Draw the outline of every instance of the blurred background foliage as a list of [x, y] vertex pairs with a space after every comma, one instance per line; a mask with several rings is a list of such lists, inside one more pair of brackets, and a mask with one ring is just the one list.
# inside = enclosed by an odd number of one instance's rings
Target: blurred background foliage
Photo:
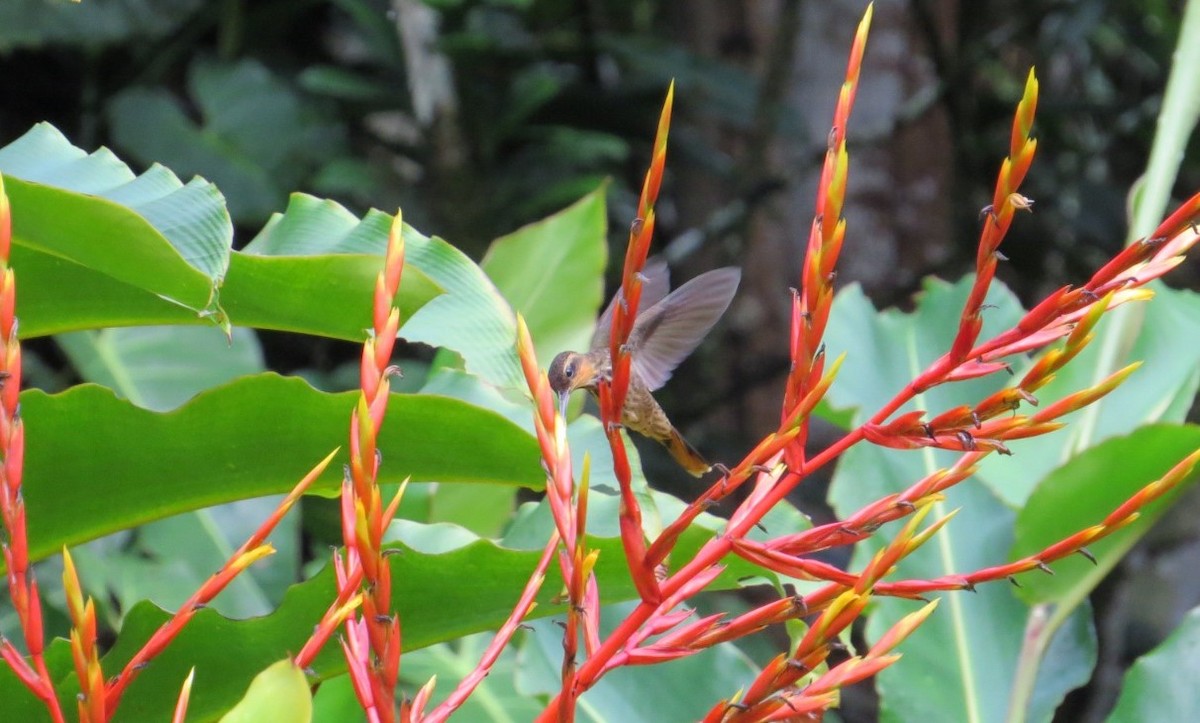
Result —
[[[694, 443], [723, 459], [773, 428], [786, 353], [789, 287], [796, 284], [829, 120], [862, 0], [698, 0], [682, 3], [648, 0], [88, 0], [78, 7], [58, 0], [6, 0], [0, 9], [0, 140], [8, 142], [39, 121], [50, 121], [80, 147], [108, 146], [134, 164], [164, 163], [182, 177], [202, 174], [224, 192], [242, 245], [298, 190], [337, 200], [356, 212], [403, 207], [406, 220], [480, 258], [489, 240], [565, 206], [607, 181], [611, 249], [622, 249], [664, 90], [675, 79], [678, 103], [659, 221], [660, 246], [681, 280], [730, 262], [744, 268], [743, 288], [727, 320], [663, 393], [663, 402]], [[1019, 219], [1006, 243], [1002, 279], [1027, 303], [1051, 289], [1083, 278], [1126, 241], [1128, 194], [1143, 171], [1178, 32], [1182, 2], [1166, 0], [1046, 0], [973, 3], [956, 0], [879, 0], [850, 139], [849, 233], [839, 285], [859, 281], [877, 305], [906, 304], [929, 273], [955, 280], [973, 265], [979, 210], [989, 201], [996, 170], [1008, 147], [1011, 112], [1030, 66], [1037, 66], [1042, 88], [1036, 131], [1040, 153], [1024, 191], [1036, 200], [1036, 214]], [[329, 388], [353, 383], [355, 345], [263, 332], [266, 367], [323, 379]], [[1125, 606], [1114, 605], [1116, 639], [1128, 641], [1115, 666], [1152, 644], [1160, 623], [1141, 621]], [[33, 358], [48, 386], [74, 379], [67, 351], [41, 340]], [[1200, 189], [1200, 151], [1194, 138], [1176, 187], [1178, 198]], [[1171, 285], [1198, 287], [1200, 268], [1193, 262], [1170, 276]], [[1170, 550], [1194, 549], [1194, 526], [1170, 539]], [[819, 517], [824, 490], [812, 484], [804, 504]], [[676, 472], [648, 454], [649, 477], [665, 478]], [[1104, 593], [1121, 600], [1125, 589], [1116, 581]], [[1177, 597], [1195, 603], [1200, 591], [1178, 590]]]

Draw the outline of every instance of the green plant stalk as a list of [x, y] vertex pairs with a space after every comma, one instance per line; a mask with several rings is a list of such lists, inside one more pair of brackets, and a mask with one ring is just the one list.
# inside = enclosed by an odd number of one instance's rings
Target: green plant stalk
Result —
[[[1146, 172], [1131, 193], [1131, 223], [1126, 245], [1150, 233], [1167, 207], [1171, 188], [1177, 176], [1187, 142], [1200, 119], [1200, 76], [1191, 70], [1200, 66], [1200, 2], [1191, 1], [1186, 4], [1168, 81]], [[1098, 570], [1091, 584], [1077, 588], [1077, 593], [1058, 601], [1048, 615], [1040, 604], [1031, 610], [1011, 693], [1007, 721], [1013, 723], [1025, 722], [1044, 653], [1057, 631], [1103, 576]], [[1140, 330], [1145, 313], [1144, 305], [1132, 304], [1113, 310], [1109, 327], [1100, 340], [1100, 358], [1095, 368], [1096, 382], [1123, 365]], [[1074, 441], [1064, 447], [1064, 461], [1089, 446], [1097, 423], [1098, 407], [1088, 407], [1074, 426]]]

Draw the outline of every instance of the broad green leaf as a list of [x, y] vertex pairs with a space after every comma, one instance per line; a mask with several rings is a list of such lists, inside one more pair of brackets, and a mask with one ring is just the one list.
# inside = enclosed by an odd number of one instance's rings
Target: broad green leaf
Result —
[[[371, 324], [371, 298], [381, 261], [379, 256], [330, 254], [318, 256], [258, 257], [235, 252], [231, 258], [229, 271], [221, 291], [221, 302], [236, 325], [303, 333], [361, 342]], [[43, 254], [29, 254], [20, 247], [14, 248], [14, 264], [19, 278], [18, 307], [23, 338], [104, 327], [172, 324], [213, 325], [195, 312], [75, 264]], [[412, 316], [420, 306], [441, 292], [411, 263], [405, 267], [398, 299], [403, 320]]]
[[56, 340], [84, 380], [108, 387], [140, 407], [157, 411], [173, 409], [201, 391], [231, 381], [242, 375], [262, 372], [266, 368], [256, 335], [250, 329], [236, 328], [228, 341], [217, 329], [169, 326], [122, 328], [75, 332], [59, 335]]
[[105, 148], [89, 154], [71, 145], [55, 128], [43, 123], [0, 150], [0, 167], [13, 210], [13, 232], [16, 245], [74, 263], [135, 288], [165, 297], [196, 312], [210, 308], [213, 290], [226, 270], [233, 229], [219, 192], [209, 182], [197, 178], [185, 186], [167, 169], [156, 165], [139, 177]]
[[221, 719], [221, 723], [306, 723], [312, 719], [312, 700], [305, 674], [289, 659], [283, 659], [271, 665], [253, 679], [243, 699]]
[[[372, 324], [371, 313], [375, 280], [382, 267], [382, 251], [387, 232], [385, 227], [380, 238], [379, 255], [349, 254], [328, 254], [309, 256], [258, 256], [235, 252], [231, 258], [230, 271], [221, 290], [221, 299], [234, 325], [319, 335], [361, 343]], [[421, 307], [440, 292], [436, 284], [430, 281], [413, 255], [408, 255], [399, 290], [399, 302], [402, 320], [411, 318]]]
[[1195, 693], [1195, 682], [1200, 676], [1200, 608], [1190, 611], [1176, 630], [1156, 649], [1143, 656], [1127, 671], [1116, 706], [1107, 720], [1111, 723], [1142, 723], [1146, 721], [1177, 721], [1200, 720], [1200, 698]]
[[[0, 151], [0, 168], [13, 206], [14, 236], [13, 263], [19, 278], [18, 312], [23, 337], [102, 327], [166, 324], [212, 324], [204, 312], [219, 313], [218, 303], [235, 325], [292, 331], [360, 341], [370, 324], [371, 300], [391, 218], [378, 213], [358, 230], [359, 247], [332, 247], [317, 255], [308, 243], [313, 234], [336, 231], [329, 226], [286, 225], [273, 234], [268, 256], [229, 252], [233, 229], [219, 191], [201, 178], [184, 185], [168, 170], [157, 165], [138, 177], [104, 148], [90, 155], [70, 145], [60, 132], [43, 123]], [[421, 272], [420, 262], [410, 258], [400, 288], [401, 317], [407, 319], [440, 290]], [[324, 204], [341, 212], [333, 218], [357, 227], [357, 220], [336, 204]]]
[[602, 187], [560, 212], [493, 242], [480, 265], [515, 310], [524, 316], [538, 350], [540, 364], [545, 367], [559, 351], [586, 349], [601, 304], [607, 251], [604, 191]]
[[[1182, 422], [1194, 401], [1200, 381], [1200, 344], [1179, 343], [1185, 339], [1200, 339], [1200, 295], [1187, 291], [1175, 291], [1160, 285], [1153, 300], [1124, 311], [1136, 311], [1142, 322], [1118, 367], [1136, 360], [1144, 363], [1122, 385], [1088, 409], [1065, 417], [1069, 427], [1053, 435], [1023, 441], [1014, 447], [1021, 464], [1006, 464], [1004, 459], [988, 460], [981, 469], [980, 476], [1004, 499], [1014, 505], [1022, 505], [1042, 479], [1081, 452], [1111, 437], [1127, 435], [1142, 425], [1157, 422]], [[1097, 339], [1056, 376], [1054, 380], [1037, 392], [1037, 397], [1045, 403], [1097, 383], [1107, 375], [1100, 363], [1104, 336], [1114, 331], [1113, 318], [1104, 318], [1097, 327]]]
[[[197, 668], [188, 721], [214, 721], [239, 700], [252, 678], [268, 665], [300, 649], [335, 594], [332, 571], [327, 568], [313, 578], [292, 587], [277, 610], [267, 616], [232, 621], [211, 610], [200, 610], [178, 638], [131, 685], [114, 720], [118, 723], [167, 719], [180, 684], [192, 665]], [[401, 544], [391, 545], [403, 553], [389, 556], [394, 584], [393, 602], [403, 622], [405, 650], [414, 650], [498, 627], [512, 609], [540, 555], [540, 550], [512, 550], [459, 531], [466, 544], [434, 555]], [[117, 640], [103, 660], [105, 672], [115, 673], [169, 616], [150, 603], [140, 603], [127, 615]], [[588, 536], [588, 548], [600, 550], [596, 571], [605, 604], [637, 598], [624, 561], [619, 538]], [[0, 700], [5, 701], [5, 714], [13, 720], [36, 722], [47, 720], [41, 705], [20, 685], [7, 666], [0, 666]], [[71, 701], [77, 690], [67, 642], [58, 639], [49, 646], [48, 657], [63, 700]], [[561, 574], [553, 563], [537, 598], [533, 618], [561, 614]], [[345, 670], [341, 652], [334, 641], [323, 650], [312, 667], [320, 679], [340, 674]], [[683, 534], [677, 552], [690, 557], [714, 533], [695, 525]], [[754, 570], [746, 563], [731, 559], [729, 569], [717, 580], [715, 588], [735, 588], [738, 578]], [[451, 526], [435, 525], [424, 538], [439, 542]], [[411, 696], [416, 685], [404, 691]]]
[[[358, 393], [324, 394], [301, 380], [267, 374], [243, 378], [202, 394], [171, 413], [161, 414], [137, 408], [102, 387], [87, 384], [53, 396], [32, 389], [21, 395], [22, 412], [27, 426], [25, 490], [30, 527], [31, 558], [38, 559], [73, 544], [173, 514], [218, 503], [288, 491], [326, 452], [347, 442], [350, 414]], [[496, 414], [452, 399], [427, 395], [393, 395], [379, 442], [384, 461], [381, 470], [382, 482], [397, 482], [411, 475], [415, 481], [483, 482], [540, 487], [544, 479], [534, 438]], [[314, 488], [327, 492], [338, 490], [345, 450]]]
[[[524, 384], [515, 350], [516, 329], [514, 316], [507, 302], [481, 269], [462, 253], [441, 239], [425, 237], [407, 225], [404, 231], [406, 266], [414, 265], [445, 292], [406, 319], [399, 334], [407, 340], [453, 349], [464, 358], [467, 370], [500, 387], [519, 388]], [[384, 249], [391, 218], [376, 211], [369, 211], [361, 221], [339, 205], [301, 194], [293, 194], [286, 212], [271, 219], [263, 230], [244, 250], [253, 255], [356, 253], [379, 254]]]
[[[361, 723], [367, 720], [361, 704], [358, 700], [349, 674], [331, 678], [323, 682], [313, 695], [313, 723]], [[408, 654], [402, 659], [405, 664], [401, 670], [402, 677], [407, 671]]]
[[[217, 505], [141, 525], [136, 535], [111, 535], [74, 550], [86, 588], [102, 601], [113, 599], [123, 611], [144, 598], [169, 609], [178, 606], [251, 535], [282, 499], [279, 495]], [[262, 352], [252, 330], [234, 328], [231, 345], [215, 328], [175, 327], [120, 328], [60, 335], [57, 340], [85, 381], [103, 384], [138, 406], [162, 412], [176, 407], [201, 391], [264, 369]], [[268, 563], [256, 564], [239, 576], [211, 605], [223, 613], [237, 618], [270, 613], [299, 572], [300, 536], [298, 520], [291, 515], [280, 522], [270, 539], [277, 552]]]
[[[1158, 424], [1140, 428], [1128, 436], [1110, 439], [1082, 453], [1043, 479], [1036, 487], [1016, 520], [1017, 543], [1011, 552], [1014, 559], [1030, 555], [1074, 533], [1098, 523], [1143, 487], [1157, 479], [1190, 453], [1200, 448], [1200, 427]], [[1054, 563], [1055, 576], [1034, 576], [1025, 581], [1019, 595], [1030, 602], [1074, 602], [1088, 595], [1137, 540], [1141, 539], [1189, 482], [1185, 481], [1173, 493], [1146, 506], [1136, 521], [1088, 547], [1097, 560], [1096, 566], [1079, 555]], [[1194, 482], [1200, 474], [1193, 474], [1190, 482]]]

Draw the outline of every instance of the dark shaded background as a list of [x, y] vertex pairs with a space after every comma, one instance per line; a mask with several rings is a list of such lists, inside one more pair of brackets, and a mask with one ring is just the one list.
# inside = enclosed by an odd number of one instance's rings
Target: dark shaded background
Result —
[[[4, 0], [0, 16], [0, 146], [45, 119], [84, 149], [107, 145], [138, 169], [159, 161], [183, 176], [203, 174], [226, 193], [242, 246], [295, 189], [334, 198], [356, 211], [403, 206], [406, 219], [426, 233], [442, 235], [477, 258], [490, 239], [551, 212], [610, 178], [611, 243], [620, 250], [647, 160], [657, 112], [670, 79], [678, 86], [667, 177], [659, 209], [660, 245], [680, 280], [725, 263], [744, 267], [743, 287], [726, 321], [662, 394], [664, 405], [696, 445], [728, 459], [775, 426], [786, 356], [789, 286], [796, 285], [818, 171], [850, 41], [865, 1], [600, 0], [218, 0], [89, 0], [79, 7], [49, 0]], [[1125, 242], [1127, 193], [1144, 168], [1179, 24], [1180, 2], [1096, 0], [970, 3], [951, 0], [883, 0], [877, 2], [850, 142], [849, 230], [838, 284], [860, 282], [879, 305], [905, 304], [927, 274], [955, 279], [972, 267], [980, 208], [988, 202], [1026, 72], [1035, 65], [1042, 84], [1038, 118], [1039, 155], [1023, 191], [1037, 201], [1035, 214], [1019, 218], [1006, 242], [1002, 278], [1028, 303], [1054, 287], [1084, 278]], [[1200, 595], [1178, 579], [1156, 605], [1131, 602], [1136, 568], [1163, 569], [1195, 551], [1196, 525], [1181, 518], [1136, 551], [1096, 595], [1103, 652], [1095, 686], [1074, 696], [1065, 719], [1085, 720], [1102, 712], [1125, 664], [1159, 638]], [[313, 370], [335, 377], [357, 347], [264, 333], [269, 360], [279, 371]], [[1200, 189], [1200, 154], [1193, 140], [1176, 191], [1179, 198]], [[51, 379], [68, 380], [71, 373], [50, 341], [34, 345]], [[1171, 285], [1200, 287], [1200, 266], [1193, 261], [1170, 276]], [[799, 502], [816, 516], [822, 514], [823, 489], [815, 482]], [[651, 477], [667, 479], [677, 472], [659, 455], [646, 452]]]

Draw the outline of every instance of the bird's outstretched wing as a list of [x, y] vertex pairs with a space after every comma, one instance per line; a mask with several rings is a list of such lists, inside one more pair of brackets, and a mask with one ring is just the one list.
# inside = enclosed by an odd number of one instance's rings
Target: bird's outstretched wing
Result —
[[689, 281], [653, 306], [643, 306], [644, 311], [639, 314], [628, 343], [632, 351], [632, 367], [651, 391], [657, 389], [666, 383], [673, 371], [696, 347], [728, 307], [737, 289], [740, 279], [740, 270], [735, 267], [727, 267], [707, 272]]
[[[648, 260], [643, 268], [642, 274], [644, 278], [639, 308], [643, 310], [649, 309], [666, 297], [670, 288], [669, 269], [665, 260], [660, 257], [655, 257]], [[618, 290], [599, 319], [589, 349], [606, 347], [610, 344], [611, 327], [614, 307], [620, 295]]]

